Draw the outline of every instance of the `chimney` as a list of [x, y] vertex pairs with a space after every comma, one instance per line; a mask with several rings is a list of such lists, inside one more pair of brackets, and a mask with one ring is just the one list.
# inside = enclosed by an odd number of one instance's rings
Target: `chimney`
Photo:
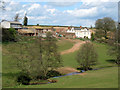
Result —
[[82, 29], [82, 26], [80, 26], [80, 29]]
[[70, 29], [70, 27], [67, 28]]

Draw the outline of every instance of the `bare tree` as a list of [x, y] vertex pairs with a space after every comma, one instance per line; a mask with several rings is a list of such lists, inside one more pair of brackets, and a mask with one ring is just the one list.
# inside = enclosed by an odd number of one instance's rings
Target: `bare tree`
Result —
[[17, 13], [14, 18], [14, 21], [19, 21], [19, 14]]

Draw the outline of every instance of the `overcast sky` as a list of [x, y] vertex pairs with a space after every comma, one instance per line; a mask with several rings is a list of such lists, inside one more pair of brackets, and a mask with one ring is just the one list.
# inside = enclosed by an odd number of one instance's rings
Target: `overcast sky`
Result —
[[[28, 24], [32, 24], [34, 25], [38, 24], [43, 25], [68, 25], [83, 26], [87, 26], [87, 27], [92, 25], [94, 26], [95, 21], [98, 19], [105, 17], [110, 17], [116, 21], [117, 21], [118, 17], [118, 3], [117, 3], [119, 0], [83, 0], [74, 0], [74, 3], [73, 0], [69, 0], [69, 2], [65, 0], [51, 0], [51, 3], [50, 0], [32, 0], [28, 2], [25, 2], [25, 0], [5, 0], [3, 1], [7, 1], [6, 4], [6, 10], [4, 11], [0, 11], [3, 13], [1, 14], [0, 15], [0, 21], [3, 19], [7, 20], [12, 21], [16, 13], [19, 13], [21, 20], [20, 19], [21, 24], [23, 22], [23, 18], [26, 12], [27, 14], [28, 20]], [[35, 2], [36, 1], [38, 2]]]

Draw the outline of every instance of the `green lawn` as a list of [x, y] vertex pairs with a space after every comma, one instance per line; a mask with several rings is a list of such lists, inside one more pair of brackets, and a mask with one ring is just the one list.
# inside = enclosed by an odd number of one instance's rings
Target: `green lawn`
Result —
[[58, 42], [57, 43], [58, 47], [58, 51], [63, 51], [71, 48], [74, 44], [74, 43], [67, 40], [62, 40], [62, 39]]
[[[88, 88], [92, 87], [97, 88], [111, 88], [118, 87], [118, 72], [117, 67], [109, 67], [110, 66], [115, 66], [115, 64], [107, 61], [112, 60], [116, 59], [115, 58], [106, 54], [108, 46], [104, 44], [96, 43], [94, 43], [94, 45], [98, 53], [98, 65], [94, 66], [94, 68], [103, 67], [108, 67], [110, 68], [107, 68], [95, 71], [89, 71], [85, 73], [88, 73], [84, 76], [77, 75], [64, 77], [58, 78], [57, 77], [58, 82], [57, 83], [42, 85], [32, 85], [26, 86], [24, 85], [20, 86], [15, 83], [16, 78], [15, 76], [19, 74], [19, 71], [16, 65], [16, 63], [17, 61], [9, 55], [7, 50], [6, 47], [8, 46], [3, 45], [3, 51], [2, 64], [3, 76], [2, 83], [3, 87], [18, 87], [22, 88], [26, 87], [39, 88], [37, 87], [54, 88], [80, 88]], [[63, 55], [62, 54], [63, 64], [64, 66], [77, 68], [78, 66], [77, 62], [76, 62], [75, 58], [77, 51], [76, 52]], [[59, 46], [59, 51], [62, 51], [71, 48], [73, 45], [73, 43], [69, 41], [66, 41], [62, 40], [56, 44], [60, 45]], [[13, 46], [13, 50], [15, 48], [14, 43], [11, 43], [11, 45], [9, 44], [12, 49]]]
[[[107, 67], [111, 66], [115, 66], [116, 64], [109, 62], [109, 60], [113, 60], [116, 59], [112, 56], [110, 56], [106, 53], [108, 53], [108, 46], [104, 44], [97, 43], [93, 43], [96, 50], [98, 54], [98, 63], [95, 67], [94, 65], [94, 68]], [[62, 56], [62, 57], [64, 61], [64, 66], [74, 67], [77, 68], [78, 64], [75, 58], [76, 58], [76, 56], [77, 50], [76, 52], [63, 55]]]

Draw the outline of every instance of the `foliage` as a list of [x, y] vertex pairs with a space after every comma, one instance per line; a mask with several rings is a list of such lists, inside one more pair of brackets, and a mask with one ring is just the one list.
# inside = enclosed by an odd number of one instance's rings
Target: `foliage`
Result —
[[77, 54], [76, 59], [80, 66], [81, 68], [82, 66], [83, 70], [89, 70], [89, 69], [91, 66], [96, 64], [97, 60], [97, 54], [93, 46], [90, 42], [86, 42], [80, 49]]
[[39, 78], [37, 77], [41, 77], [38, 79], [44, 78], [42, 79], [47, 79], [46, 76], [48, 71], [51, 70], [56, 69], [56, 68], [61, 66], [62, 65], [60, 55], [57, 50], [56, 40], [55, 39], [52, 35], [51, 33], [47, 34], [47, 36], [46, 40], [43, 40], [41, 36], [34, 38], [36, 39], [35, 42], [31, 43], [27, 43], [22, 41], [26, 41], [28, 42], [32, 40], [24, 37], [21, 37], [20, 41], [16, 43], [16, 46], [18, 51], [16, 51], [12, 50], [15, 58], [18, 62], [17, 61], [17, 65], [22, 72], [25, 73], [29, 74], [29, 76], [34, 80]]
[[17, 78], [17, 82], [20, 84], [28, 85], [31, 80], [31, 79], [28, 74], [24, 73], [21, 73]]
[[94, 35], [92, 32], [91, 37], [91, 41], [94, 41], [95, 40]]
[[61, 76], [62, 74], [61, 75], [58, 71], [52, 70], [50, 70], [50, 72], [49, 70], [47, 74], [48, 78], [57, 76]]
[[14, 21], [19, 21], [19, 14], [17, 13], [14, 18]]
[[[89, 88], [94, 86], [95, 87], [100, 87], [98, 88], [105, 87], [109, 87], [107, 88], [113, 87], [117, 87], [118, 82], [117, 79], [118, 81], [117, 75], [118, 77], [118, 67], [112, 67], [107, 69], [107, 68], [99, 70], [93, 71], [87, 71], [87, 74], [85, 75], [81, 78], [78, 78], [81, 76], [77, 75], [70, 76], [59, 78], [57, 78], [58, 81], [57, 83], [53, 85], [49, 84], [39, 85], [16, 85], [17, 83], [15, 82], [16, 78], [14, 77], [18, 76], [19, 72], [20, 72], [17, 66], [16, 66], [18, 62], [19, 61], [14, 58], [16, 54], [12, 54], [11, 51], [15, 50], [18, 51], [20, 50], [20, 46], [19, 49], [17, 44], [16, 46], [16, 42], [12, 42], [14, 43], [4, 44], [2, 44], [2, 60], [3, 58], [2, 65], [2, 82], [3, 88], [9, 87], [9, 88], [13, 87], [14, 88], [43, 88], [41, 87], [47, 88], [45, 87], [50, 88], [50, 87], [52, 88], [59, 87], [57, 88], [73, 87], [71, 88], [77, 87], [81, 87], [85, 88], [87, 87]], [[98, 64], [91, 68], [99, 68], [103, 67], [114, 66], [115, 64], [107, 62], [107, 60], [114, 59], [116, 59], [112, 56], [110, 56], [106, 53], [109, 46], [105, 44], [99, 43], [97, 43], [93, 42], [94, 46], [97, 51], [98, 55]], [[62, 55], [63, 65], [66, 67], [70, 67], [77, 68], [77, 61], [75, 60], [76, 52], [72, 53]], [[61, 43], [66, 41], [62, 40], [59, 44], [59, 42], [56, 42], [60, 45], [58, 46], [66, 47], [66, 49], [68, 45], [66, 44]], [[24, 40], [24, 43], [28, 43], [26, 45], [32, 44], [35, 43], [27, 40]], [[36, 40], [35, 37], [25, 37], [28, 38], [33, 38], [34, 42]], [[11, 49], [10, 53], [8, 53], [8, 48]], [[40, 49], [36, 47], [36, 49], [34, 50], [36, 50]], [[89, 82], [86, 84], [85, 84], [88, 80]], [[112, 80], [113, 80], [113, 82], [109, 82]], [[101, 77], [102, 78], [97, 78], [97, 77]], [[103, 82], [101, 85], [101, 81]], [[34, 45], [37, 46], [38, 46], [39, 45]], [[56, 78], [52, 78], [55, 79], [57, 79]], [[71, 42], [66, 42], [69, 43]], [[37, 56], [36, 54], [35, 57]], [[32, 49], [31, 47], [30, 49]], [[61, 49], [60, 47], [59, 49]], [[36, 53], [38, 53], [37, 51]], [[114, 74], [114, 78], [113, 76]], [[96, 80], [95, 78], [96, 76]], [[63, 83], [64, 81], [64, 85]], [[91, 87], [90, 85], [91, 83]], [[41, 83], [41, 80], [40, 81]]]
[[91, 24], [90, 29], [93, 29], [92, 25]]
[[56, 43], [56, 41], [57, 41], [55, 37], [53, 37], [51, 32], [49, 32], [47, 33], [46, 42], [45, 48], [46, 52], [46, 54], [47, 58], [46, 56], [48, 63], [49, 61], [49, 65], [52, 70], [55, 68], [60, 67], [62, 64], [62, 60], [60, 56], [60, 53], [57, 51], [58, 47]]
[[37, 85], [33, 85], [25, 86], [27, 85], [16, 86], [13, 88], [55, 88], [53, 89], [60, 88], [118, 88], [119, 84], [118, 86], [118, 67], [110, 67], [112, 68], [107, 68], [99, 70], [93, 71], [87, 71], [87, 74], [75, 75], [71, 76], [67, 76], [59, 78], [57, 78], [58, 82], [54, 84], [49, 84]]
[[2, 40], [3, 42], [16, 41], [16, 34], [17, 34], [15, 29], [13, 28], [8, 29], [10, 30], [2, 29]]
[[114, 32], [114, 37], [109, 40], [108, 44], [111, 46], [108, 51], [108, 54], [116, 57], [116, 63], [119, 64], [120, 64], [120, 30], [116, 30], [118, 31]]
[[27, 16], [25, 16], [24, 19], [24, 25], [27, 26], [28, 20]]
[[106, 17], [102, 19], [98, 19], [95, 24], [96, 29], [103, 30], [104, 32], [104, 36], [107, 40], [107, 33], [108, 31], [112, 31], [116, 30], [116, 27], [115, 22], [112, 18]]
[[104, 31], [102, 30], [96, 30], [95, 35], [95, 39], [102, 39], [100, 38], [104, 37]]

